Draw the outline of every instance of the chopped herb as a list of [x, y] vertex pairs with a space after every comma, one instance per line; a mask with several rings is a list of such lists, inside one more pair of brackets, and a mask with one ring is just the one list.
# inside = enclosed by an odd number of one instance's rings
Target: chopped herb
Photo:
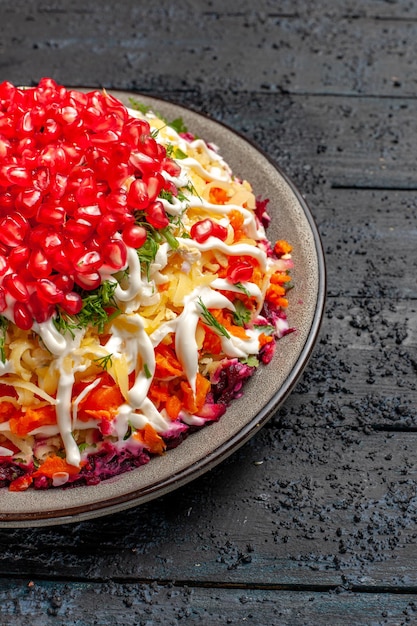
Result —
[[[86, 328], [90, 326], [96, 327], [99, 333], [103, 332], [105, 324], [113, 320], [121, 312], [118, 307], [114, 299], [114, 293], [118, 285], [117, 281], [104, 281], [95, 291], [89, 292], [82, 292], [83, 306], [81, 310], [77, 315], [71, 316], [64, 313], [58, 309], [57, 314], [53, 317], [53, 322], [58, 331], [64, 334], [68, 331], [74, 338], [75, 334], [74, 331], [78, 329]], [[113, 312], [109, 313], [108, 308], [114, 308]]]
[[159, 242], [153, 237], [149, 234], [147, 239], [143, 245], [137, 250], [138, 257], [140, 262], [145, 265], [148, 276], [149, 280], [149, 272], [151, 263], [155, 260], [158, 250], [159, 246]]
[[178, 148], [176, 148], [173, 153], [173, 157], [176, 159], [181, 160], [188, 158], [188, 155]]
[[187, 132], [187, 128], [182, 118], [180, 116], [167, 124], [172, 128], [178, 133], [185, 133]]
[[132, 427], [130, 423], [128, 423], [128, 427], [126, 432], [123, 438], [124, 442], [125, 441], [131, 437], [133, 431]]
[[152, 378], [152, 375], [146, 362], [143, 367], [146, 378], [148, 379]]
[[179, 244], [176, 238], [173, 234], [169, 229], [169, 227], [166, 227], [161, 231], [167, 242], [173, 250], [177, 249], [179, 246]]
[[249, 355], [247, 358], [241, 359], [240, 358], [240, 362], [247, 365], [251, 367], [258, 367], [259, 365], [259, 361], [257, 357], [253, 355]]
[[129, 98], [129, 101], [131, 108], [140, 112], [144, 115], [146, 115], [151, 109], [151, 107], [141, 102], [140, 102], [133, 98]]
[[235, 324], [239, 326], [243, 326], [251, 321], [251, 311], [243, 304], [241, 300], [237, 299], [233, 303], [235, 307], [235, 311], [233, 312], [233, 316]]
[[173, 196], [172, 192], [168, 191], [169, 190], [162, 189], [158, 197], [169, 202], [172, 204]]
[[251, 296], [250, 292], [249, 291], [241, 282], [238, 282], [233, 285], [236, 287], [246, 295], [249, 297]]
[[230, 335], [226, 328], [221, 324], [218, 321], [207, 308], [200, 297], [198, 299], [198, 303], [202, 311], [201, 315], [207, 325], [213, 328], [217, 333], [217, 334], [222, 335], [227, 338], [230, 338]]
[[0, 359], [4, 364], [6, 360], [5, 346], [6, 340], [6, 334], [9, 323], [9, 320], [3, 316], [0, 315]]
[[268, 335], [272, 335], [275, 331], [276, 330], [274, 326], [269, 324], [260, 325], [256, 324], [255, 326], [254, 324], [254, 329], [259, 330], [261, 330], [263, 334]]
[[108, 367], [112, 367], [112, 354], [109, 354], [102, 357], [93, 360], [104, 370], [107, 371]]
[[84, 442], [78, 445], [78, 447], [79, 451], [82, 452], [88, 448], [91, 447], [96, 447], [96, 444], [89, 444], [86, 442]]

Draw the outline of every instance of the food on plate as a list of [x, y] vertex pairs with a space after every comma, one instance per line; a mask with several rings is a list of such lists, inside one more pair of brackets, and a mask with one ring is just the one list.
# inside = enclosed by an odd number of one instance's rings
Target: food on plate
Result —
[[192, 134], [180, 118], [169, 122], [134, 99], [128, 108], [106, 90], [86, 92], [65, 88], [46, 77], [36, 87], [18, 88], [7, 82], [0, 83], [0, 485], [16, 491], [75, 485], [91, 485], [144, 464], [178, 444], [194, 430], [220, 418], [232, 400], [242, 395], [244, 383], [259, 367], [271, 360], [278, 339], [291, 331], [286, 316], [292, 269], [291, 246], [284, 239], [271, 244], [265, 235], [268, 224], [267, 201], [256, 198], [250, 184], [233, 173], [216, 146]]

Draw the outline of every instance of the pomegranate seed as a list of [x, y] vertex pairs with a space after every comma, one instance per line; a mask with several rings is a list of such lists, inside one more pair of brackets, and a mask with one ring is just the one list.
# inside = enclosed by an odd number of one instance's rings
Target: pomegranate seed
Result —
[[50, 260], [53, 268], [58, 272], [69, 274], [73, 271], [73, 267], [72, 263], [62, 248], [57, 248], [51, 255]]
[[64, 298], [64, 293], [58, 288], [54, 282], [47, 278], [42, 278], [37, 282], [36, 287], [39, 297], [46, 301], [47, 303], [54, 304], [58, 303]]
[[42, 201], [42, 193], [38, 190], [32, 187], [20, 191], [15, 200], [16, 209], [20, 211], [28, 218], [34, 217]]
[[34, 291], [31, 295], [29, 299], [28, 306], [30, 312], [33, 317], [38, 323], [42, 323], [46, 321], [50, 318], [54, 311], [55, 307], [53, 304], [49, 303], [41, 297], [39, 296], [38, 291]]
[[167, 158], [161, 163], [163, 168], [170, 176], [177, 177], [181, 174], [181, 168], [174, 160]]
[[89, 251], [84, 254], [78, 258], [74, 265], [77, 271], [78, 272], [84, 274], [90, 274], [96, 270], [101, 266], [103, 262], [100, 254], [96, 251]]
[[78, 207], [72, 216], [76, 219], [84, 219], [88, 221], [92, 225], [96, 226], [100, 220], [102, 216], [99, 206], [97, 204], [89, 206], [82, 206]]
[[155, 228], [158, 229], [164, 228], [169, 225], [169, 220], [165, 212], [163, 205], [159, 200], [150, 204], [147, 209], [146, 217], [146, 221]]
[[0, 220], [0, 241], [6, 245], [12, 247], [19, 245], [23, 242], [30, 226], [28, 224], [17, 212], [12, 215], [8, 215]]
[[104, 238], [108, 238], [112, 236], [116, 232], [118, 227], [119, 221], [116, 216], [117, 215], [112, 214], [108, 214], [103, 217], [97, 225], [97, 232], [100, 236]]
[[14, 273], [9, 273], [4, 277], [3, 282], [3, 286], [5, 290], [9, 293], [11, 297], [20, 302], [27, 302], [29, 297], [29, 293], [26, 284], [18, 274]]
[[147, 232], [145, 228], [136, 224], [132, 224], [125, 227], [122, 233], [123, 240], [126, 245], [137, 249], [141, 247], [145, 242], [147, 238]]
[[89, 222], [83, 219], [73, 220], [75, 219], [71, 219], [66, 222], [65, 227], [65, 232], [66, 236], [74, 239], [81, 242], [86, 240], [92, 233], [94, 229], [93, 225]]
[[74, 278], [75, 282], [81, 287], [86, 290], [92, 290], [96, 289], [100, 286], [101, 282], [101, 278], [99, 272], [93, 272], [89, 274], [75, 273]]
[[129, 162], [143, 174], [147, 174], [150, 175], [159, 169], [159, 166], [157, 161], [148, 155], [141, 153], [143, 152], [136, 151], [134, 152], [132, 151]]
[[0, 312], [2, 312], [7, 308], [6, 297], [4, 289], [0, 286]]
[[27, 305], [22, 302], [16, 302], [14, 305], [13, 312], [14, 320], [16, 325], [23, 330], [28, 330], [32, 327], [33, 323], [33, 319], [31, 314]]
[[34, 278], [45, 278], [49, 276], [52, 270], [52, 267], [50, 262], [45, 254], [42, 250], [36, 250], [31, 253], [28, 264], [28, 270], [30, 271]]
[[30, 248], [25, 245], [21, 245], [13, 248], [10, 253], [8, 259], [10, 267], [15, 273], [22, 269], [26, 266], [30, 256]]
[[139, 210], [144, 209], [148, 206], [149, 202], [148, 190], [145, 181], [140, 179], [135, 179], [130, 186], [127, 198], [127, 204], [132, 207]]
[[149, 199], [149, 202], [152, 202], [156, 200], [165, 184], [165, 180], [161, 174], [157, 173], [151, 176], [150, 176], [145, 179], [146, 186]]
[[120, 270], [126, 266], [127, 258], [127, 251], [126, 246], [124, 242], [120, 240], [112, 240], [103, 246], [102, 253], [103, 262], [116, 270]]
[[60, 275], [55, 275], [50, 278], [55, 284], [57, 288], [61, 290], [65, 293], [71, 292], [74, 286], [74, 282], [73, 278], [69, 275], [65, 274], [58, 274]]
[[31, 177], [29, 172], [26, 168], [20, 167], [13, 167], [13, 166], [8, 169], [7, 173], [7, 177], [10, 183], [25, 187], [29, 185], [31, 181]]
[[58, 226], [64, 223], [66, 214], [64, 207], [45, 204], [42, 204], [39, 208], [37, 214], [37, 218], [38, 222], [42, 224], [54, 226]]
[[60, 304], [61, 308], [70, 315], [77, 315], [81, 311], [83, 304], [82, 299], [80, 295], [74, 292], [70, 292], [65, 294]]
[[9, 268], [9, 264], [7, 259], [4, 255], [0, 254], [0, 277], [4, 275], [7, 271]]

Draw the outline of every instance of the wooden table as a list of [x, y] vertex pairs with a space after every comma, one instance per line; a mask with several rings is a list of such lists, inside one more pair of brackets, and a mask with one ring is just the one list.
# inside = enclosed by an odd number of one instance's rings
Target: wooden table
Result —
[[321, 233], [328, 264], [328, 303], [320, 337], [309, 366], [290, 398], [260, 433], [222, 465], [177, 492], [127, 512], [87, 522], [40, 529], [0, 530], [0, 623], [18, 625], [208, 625], [417, 624], [417, 570], [416, 255], [417, 7], [413, 0], [208, 0], [204, 1], [72, 0], [2, 0], [0, 7], [2, 30], [0, 42], [1, 78], [24, 85], [49, 75], [65, 85], [86, 85], [138, 90], [204, 111], [254, 140], [291, 176], [307, 198]]

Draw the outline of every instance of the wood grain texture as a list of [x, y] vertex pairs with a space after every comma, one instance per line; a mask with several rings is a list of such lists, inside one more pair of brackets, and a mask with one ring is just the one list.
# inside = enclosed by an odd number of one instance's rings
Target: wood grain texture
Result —
[[262, 431], [224, 463], [196, 481], [152, 503], [116, 515], [77, 524], [30, 530], [0, 530], [0, 625], [18, 625], [198, 624], [315, 625], [413, 624], [417, 622], [417, 387], [417, 237], [415, 148], [417, 132], [417, 3], [409, 0], [259, 0], [169, 2], [65, 0], [1, 0], [0, 66], [2, 78], [26, 85], [48, 74], [64, 84], [101, 86], [142, 91], [207, 113], [253, 140], [295, 181], [309, 203], [320, 230], [328, 265], [328, 301], [319, 340], [312, 357], [294, 392]]

